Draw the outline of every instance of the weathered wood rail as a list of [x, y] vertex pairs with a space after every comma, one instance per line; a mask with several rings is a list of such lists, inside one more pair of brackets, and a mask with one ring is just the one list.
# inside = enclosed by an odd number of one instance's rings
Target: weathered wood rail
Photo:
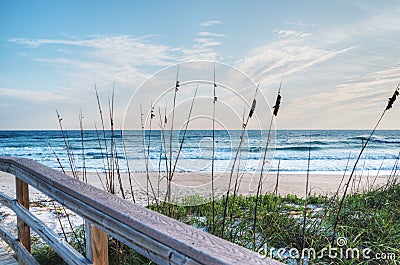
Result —
[[[20, 264], [38, 264], [30, 254], [30, 229], [34, 230], [45, 241], [69, 264], [108, 264], [107, 239], [108, 235], [122, 242], [144, 256], [159, 264], [262, 264], [277, 265], [282, 263], [269, 259], [262, 259], [254, 252], [167, 217], [75, 179], [34, 161], [22, 158], [0, 157], [0, 171], [11, 173], [16, 177], [16, 200], [3, 194], [0, 198], [0, 202], [14, 211], [18, 218], [18, 239], [0, 226], [0, 235], [17, 253]], [[87, 236], [86, 257], [80, 254], [33, 215], [29, 210], [29, 201], [28, 184], [84, 218], [90, 228]]]

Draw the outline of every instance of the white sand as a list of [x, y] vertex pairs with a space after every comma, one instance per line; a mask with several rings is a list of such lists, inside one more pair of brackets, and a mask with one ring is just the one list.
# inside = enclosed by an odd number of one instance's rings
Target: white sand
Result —
[[[211, 173], [175, 173], [172, 180], [172, 193], [180, 196], [197, 194], [207, 196], [211, 194]], [[309, 193], [312, 195], [323, 195], [332, 196], [336, 192], [344, 175], [332, 174], [310, 174], [309, 179]], [[278, 184], [278, 194], [284, 196], [290, 193], [304, 198], [307, 175], [305, 174], [280, 174]], [[252, 174], [248, 173], [238, 175], [234, 172], [230, 186], [232, 192], [238, 177], [239, 193], [246, 195], [256, 194], [260, 175], [259, 173]], [[356, 173], [350, 184], [349, 192], [360, 192], [368, 190], [368, 189], [386, 184], [387, 176], [363, 176], [360, 178]], [[147, 187], [146, 183], [147, 177], [147, 173], [131, 173], [131, 179], [134, 192], [137, 199], [138, 203], [143, 204], [147, 201], [146, 196]], [[152, 194], [151, 186], [156, 194], [165, 194], [166, 190], [166, 183], [165, 173], [159, 177], [159, 173], [149, 173], [150, 182], [148, 190]], [[216, 173], [214, 177], [214, 189], [216, 196], [226, 194], [229, 185], [230, 177], [230, 173]], [[0, 172], [0, 191], [13, 197], [15, 193], [15, 177], [9, 173]], [[88, 183], [104, 190], [107, 185], [106, 174], [90, 172], [87, 175]], [[262, 192], [274, 192], [276, 186], [277, 178], [277, 174], [267, 174], [263, 176]], [[129, 177], [127, 173], [122, 173], [121, 178], [122, 186], [127, 197], [131, 197], [130, 190]], [[45, 201], [49, 200], [38, 191], [31, 189], [30, 193], [31, 201]], [[118, 177], [116, 174], [114, 179], [117, 192], [121, 193]], [[350, 176], [346, 175], [341, 186], [340, 195], [343, 191], [344, 185]], [[79, 173], [79, 178], [82, 179], [82, 173]]]
[[[172, 180], [172, 193], [191, 195], [198, 194], [207, 196], [211, 194], [211, 173], [175, 173]], [[335, 194], [344, 175], [330, 174], [310, 174], [309, 181], [309, 194], [333, 196]], [[294, 194], [301, 197], [305, 196], [306, 174], [279, 174], [278, 193], [283, 196], [290, 194]], [[349, 192], [361, 192], [369, 189], [373, 186], [376, 187], [387, 183], [387, 176], [364, 176], [361, 178], [356, 174], [350, 184]], [[239, 185], [239, 193], [247, 195], [256, 194], [260, 175], [259, 173], [254, 174], [246, 173], [239, 176], [238, 187]], [[229, 186], [230, 177], [230, 173], [219, 173], [214, 176], [214, 191], [218, 195], [226, 194]], [[149, 191], [153, 187], [154, 192], [158, 194], [158, 189], [162, 195], [166, 190], [166, 182], [165, 173], [160, 175], [160, 182], [158, 173], [150, 173], [150, 180]], [[146, 187], [147, 173], [132, 173], [131, 177], [134, 189], [146, 192]], [[274, 192], [277, 179], [277, 174], [268, 174], [263, 176], [263, 193], [268, 192]], [[88, 182], [98, 187], [103, 187], [98, 175], [94, 173], [88, 173]], [[128, 174], [122, 174], [121, 179], [125, 192], [130, 189]], [[231, 182], [231, 191], [233, 191], [237, 177], [237, 173], [234, 173]], [[349, 175], [345, 176], [341, 188], [348, 181]], [[100, 176], [105, 186], [105, 175], [103, 172]], [[115, 176], [116, 186], [119, 187], [118, 178]], [[339, 193], [343, 192], [342, 188]]]
[[[52, 230], [57, 233], [62, 237], [62, 230], [60, 224], [60, 220], [64, 229], [67, 233], [71, 231], [67, 216], [68, 215], [73, 227], [75, 228], [83, 224], [83, 218], [66, 209], [66, 212], [62, 211], [60, 204], [56, 203], [50, 198], [29, 186], [30, 206], [30, 210], [37, 218], [43, 222]], [[16, 237], [17, 235], [17, 219], [15, 213], [10, 209], [0, 204], [0, 225], [4, 227]], [[12, 175], [4, 172], [0, 172], [0, 192], [9, 196], [15, 199], [15, 177]], [[3, 248], [8, 250], [9, 252], [13, 252], [11, 248], [4, 242], [0, 239], [0, 244]], [[31, 234], [35, 234], [32, 230]]]

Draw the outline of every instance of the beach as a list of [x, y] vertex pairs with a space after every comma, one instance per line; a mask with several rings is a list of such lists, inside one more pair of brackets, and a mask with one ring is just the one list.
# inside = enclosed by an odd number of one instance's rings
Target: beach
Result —
[[[211, 173], [186, 173], [178, 172], [173, 175], [171, 187], [173, 196], [178, 197], [194, 195], [200, 195], [206, 197], [211, 195]], [[167, 189], [165, 174], [161, 173], [159, 182], [159, 173], [150, 172], [149, 177], [151, 184], [147, 185], [147, 173], [131, 173], [131, 180], [136, 202], [142, 205], [147, 204], [147, 186], [151, 197], [153, 194], [159, 195], [161, 200]], [[309, 174], [309, 194], [314, 195], [333, 196], [338, 189], [340, 183], [342, 182], [341, 188], [338, 194], [342, 194], [344, 185], [348, 180], [350, 174], [346, 174], [343, 181], [343, 175], [335, 174]], [[277, 194], [284, 196], [291, 194], [300, 197], [305, 197], [305, 191], [307, 178], [307, 174], [294, 173], [290, 174], [279, 174], [278, 183]], [[230, 194], [232, 194], [237, 180], [238, 193], [245, 195], [256, 195], [258, 183], [260, 177], [260, 173], [248, 173], [240, 174], [234, 173], [232, 177]], [[374, 187], [378, 187], [386, 184], [387, 180], [387, 176], [383, 175], [363, 175], [361, 178], [356, 172], [349, 186], [349, 193], [366, 191]], [[226, 194], [229, 186], [230, 172], [225, 173], [216, 173], [214, 177], [214, 188], [215, 196], [218, 197]], [[15, 193], [15, 176], [4, 172], [0, 172], [0, 191], [13, 197]], [[101, 189], [105, 189], [107, 182], [105, 173], [88, 172], [87, 177], [88, 183]], [[277, 173], [263, 175], [262, 193], [274, 193], [277, 181]], [[130, 192], [129, 175], [125, 172], [121, 174], [121, 180], [123, 189], [128, 198], [131, 197]], [[43, 201], [41, 193], [32, 189], [30, 196], [32, 201]], [[116, 191], [121, 195], [121, 191], [117, 174], [114, 177]], [[77, 176], [82, 177], [82, 173], [80, 171]]]

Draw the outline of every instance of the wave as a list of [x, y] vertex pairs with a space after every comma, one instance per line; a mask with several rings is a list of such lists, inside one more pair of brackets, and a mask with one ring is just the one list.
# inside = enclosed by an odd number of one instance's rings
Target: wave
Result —
[[311, 146], [316, 145], [330, 145], [333, 143], [331, 142], [326, 141], [322, 141], [314, 140], [316, 141], [312, 141], [309, 143]]
[[[180, 161], [189, 160], [197, 160], [210, 161], [212, 160], [212, 156], [192, 153], [189, 154], [181, 153], [179, 159]], [[234, 154], [227, 153], [223, 154], [217, 154], [214, 156], [214, 160], [223, 161], [233, 161], [235, 156], [234, 155]], [[239, 158], [242, 160], [260, 160], [262, 157], [258, 152], [257, 155], [243, 155]], [[154, 160], [159, 160], [160, 156], [158, 155], [154, 155], [150, 154], [149, 159]], [[134, 158], [134, 160], [141, 160], [144, 158], [142, 157], [138, 158]], [[161, 160], [166, 160], [164, 154], [161, 158]], [[177, 157], [173, 157], [174, 160]]]
[[[85, 154], [87, 159], [105, 159], [107, 157], [105, 153], [97, 153], [93, 152], [89, 152]], [[112, 158], [122, 159], [126, 159], [125, 156], [119, 155], [115, 156]], [[80, 158], [80, 154], [76, 154], [78, 158], [79, 156]], [[110, 156], [108, 153], [108, 157], [110, 158]]]
[[320, 150], [324, 148], [312, 146], [311, 147], [307, 146], [292, 146], [290, 147], [279, 147], [274, 149], [276, 150], [280, 150], [297, 151], [307, 151], [311, 149], [312, 150]]
[[[277, 150], [300, 151], [308, 151], [310, 147], [303, 145], [305, 146], [298, 146], [278, 147], [275, 148], [273, 147], [268, 148], [268, 152], [271, 151]], [[248, 147], [245, 146], [241, 147], [242, 154], [247, 152], [252, 153], [260, 153], [265, 151], [265, 147], [258, 147], [254, 146]], [[225, 153], [232, 153], [237, 151], [237, 149], [235, 148], [223, 148], [217, 147], [214, 152]], [[186, 149], [186, 150], [194, 152], [199, 151], [212, 151], [212, 147], [203, 147], [199, 149], [191, 148]], [[311, 146], [311, 150], [319, 150], [326, 149], [326, 147], [324, 148], [316, 146]], [[321, 142], [318, 144], [323, 145], [328, 145], [330, 144]]]
[[257, 153], [262, 151], [263, 149], [264, 151], [264, 148], [258, 147], [250, 147], [249, 150], [249, 152], [253, 153]]
[[[371, 142], [384, 143], [392, 143], [396, 144], [400, 143], [400, 140], [390, 138], [386, 138], [381, 136], [376, 136], [372, 135], [370, 139]], [[358, 135], [360, 136], [351, 137], [348, 139], [355, 140], [364, 140], [364, 141], [368, 139], [369, 135]]]

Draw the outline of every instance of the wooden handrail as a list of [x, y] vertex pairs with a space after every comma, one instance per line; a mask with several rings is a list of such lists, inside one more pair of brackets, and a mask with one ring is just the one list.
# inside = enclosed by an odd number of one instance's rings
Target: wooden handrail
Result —
[[[13, 199], [6, 195], [0, 193], [0, 202], [14, 211], [20, 220], [25, 223], [25, 225], [32, 229], [50, 246], [66, 261], [70, 264], [92, 264], [89, 260], [84, 257], [65, 241], [60, 239], [57, 234], [50, 230], [47, 226], [31, 213], [22, 205], [15, 199]], [[18, 237], [19, 237], [21, 244], [26, 250], [29, 254], [30, 250], [26, 247], [26, 243], [29, 247], [30, 243], [30, 234], [23, 234], [19, 233]], [[28, 264], [32, 264], [32, 261], [29, 261]], [[0, 229], [5, 233], [7, 231]], [[12, 238], [11, 234], [8, 236]], [[14, 246], [14, 243], [10, 244]], [[7, 242], [11, 240], [6, 240]], [[27, 228], [23, 228], [24, 230]]]
[[[282, 263], [267, 258], [262, 259], [254, 252], [158, 213], [82, 182], [55, 170], [29, 159], [22, 158], [0, 157], [0, 171], [11, 173], [19, 180], [35, 188], [84, 218], [96, 228], [120, 241], [144, 256], [159, 264], [262, 264], [277, 265]], [[22, 219], [25, 223], [32, 224], [26, 216]], [[82, 259], [76, 264], [85, 264], [86, 260]], [[92, 251], [92, 256], [96, 255], [97, 251]], [[23, 213], [29, 212], [26, 208]], [[96, 240], [93, 236], [91, 240]], [[96, 260], [94, 256], [92, 260]], [[100, 260], [97, 264], [101, 264]]]

